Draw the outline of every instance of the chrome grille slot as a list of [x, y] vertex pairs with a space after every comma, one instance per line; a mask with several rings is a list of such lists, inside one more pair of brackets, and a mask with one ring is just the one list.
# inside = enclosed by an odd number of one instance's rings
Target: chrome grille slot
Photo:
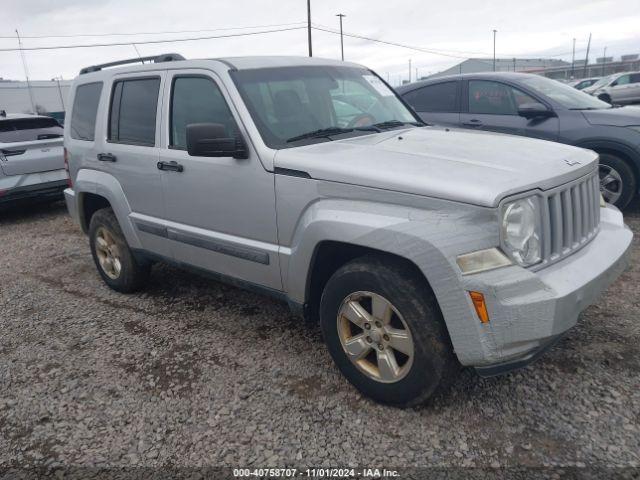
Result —
[[551, 257], [562, 254], [563, 238], [564, 237], [563, 230], [563, 220], [562, 209], [561, 192], [548, 197], [548, 201], [550, 212], [550, 220], [551, 230], [554, 234], [550, 236], [551, 242]]
[[568, 249], [572, 248], [574, 236], [573, 206], [571, 194], [570, 190], [565, 190], [561, 192], [562, 202], [565, 208], [563, 208], [563, 223], [564, 227], [563, 248]]
[[539, 267], [553, 263], [569, 255], [592, 239], [597, 232], [600, 219], [600, 197], [597, 171], [568, 185], [564, 185], [543, 194], [542, 208], [542, 231], [543, 235], [542, 254], [543, 258]]

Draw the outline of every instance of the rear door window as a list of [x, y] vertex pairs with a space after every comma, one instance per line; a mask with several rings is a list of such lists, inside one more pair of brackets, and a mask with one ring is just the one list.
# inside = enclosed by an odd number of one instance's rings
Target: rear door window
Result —
[[0, 143], [22, 142], [58, 138], [63, 136], [63, 130], [59, 123], [53, 118], [39, 117], [33, 118], [11, 119], [0, 121]]
[[72, 115], [70, 127], [70, 136], [74, 139], [88, 141], [93, 141], [95, 138], [95, 132], [96, 118], [100, 97], [102, 90], [103, 82], [97, 82], [77, 86], [72, 111]]
[[417, 112], [458, 112], [458, 82], [454, 81], [449, 81], [420, 88], [407, 93], [403, 97]]
[[155, 146], [155, 139], [157, 107], [160, 82], [160, 78], [146, 78], [116, 81], [114, 84], [110, 107], [109, 128], [109, 141], [133, 145]]
[[629, 83], [630, 83], [631, 77], [631, 75], [624, 75], [620, 77], [615, 81], [616, 86], [617, 85], [625, 85]]

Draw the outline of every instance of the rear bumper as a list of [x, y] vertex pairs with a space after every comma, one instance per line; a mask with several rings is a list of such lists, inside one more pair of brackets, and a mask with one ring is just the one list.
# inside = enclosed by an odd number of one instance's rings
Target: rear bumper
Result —
[[13, 202], [29, 200], [42, 200], [58, 198], [62, 198], [62, 192], [67, 186], [67, 180], [56, 180], [42, 183], [17, 187], [2, 191], [0, 191], [0, 204], [12, 203]]
[[590, 243], [569, 257], [540, 271], [533, 272], [517, 267], [510, 267], [479, 275], [472, 289], [480, 289], [485, 295], [490, 318], [484, 333], [484, 340], [492, 343], [491, 356], [472, 364], [481, 375], [493, 375], [506, 372], [526, 365], [537, 359], [575, 325], [581, 312], [596, 301], [600, 295], [627, 267], [630, 260], [632, 233], [624, 224], [620, 212], [612, 206], [602, 210], [600, 231]]

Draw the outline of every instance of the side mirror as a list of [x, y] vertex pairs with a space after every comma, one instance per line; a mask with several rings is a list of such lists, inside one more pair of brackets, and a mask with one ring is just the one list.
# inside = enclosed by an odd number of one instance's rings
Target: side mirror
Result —
[[618, 85], [618, 83], [619, 82], [615, 81], [613, 82], [608, 86], [613, 87]]
[[243, 140], [239, 133], [236, 137], [228, 137], [225, 127], [221, 124], [211, 123], [196, 123], [187, 125], [186, 130], [187, 150], [190, 156], [219, 157], [232, 157], [236, 159], [244, 159], [248, 158], [248, 151]]
[[539, 118], [547, 118], [555, 115], [553, 111], [549, 109], [544, 105], [540, 103], [534, 102], [536, 103], [528, 103], [520, 105], [518, 109], [518, 115], [528, 119]]

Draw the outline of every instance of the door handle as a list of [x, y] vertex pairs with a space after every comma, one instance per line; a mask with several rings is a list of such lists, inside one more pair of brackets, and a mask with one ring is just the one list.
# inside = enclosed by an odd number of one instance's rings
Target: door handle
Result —
[[183, 165], [180, 164], [175, 161], [168, 161], [170, 162], [163, 161], [159, 161], [157, 164], [157, 168], [160, 170], [168, 171], [183, 172], [184, 168]]
[[483, 125], [482, 121], [481, 121], [477, 119], [473, 119], [467, 122], [463, 122], [461, 123], [465, 126], [475, 127], [479, 127]]
[[116, 160], [116, 156], [110, 153], [99, 153], [98, 155], [97, 153], [97, 158], [99, 161], [108, 162], [115, 162]]

